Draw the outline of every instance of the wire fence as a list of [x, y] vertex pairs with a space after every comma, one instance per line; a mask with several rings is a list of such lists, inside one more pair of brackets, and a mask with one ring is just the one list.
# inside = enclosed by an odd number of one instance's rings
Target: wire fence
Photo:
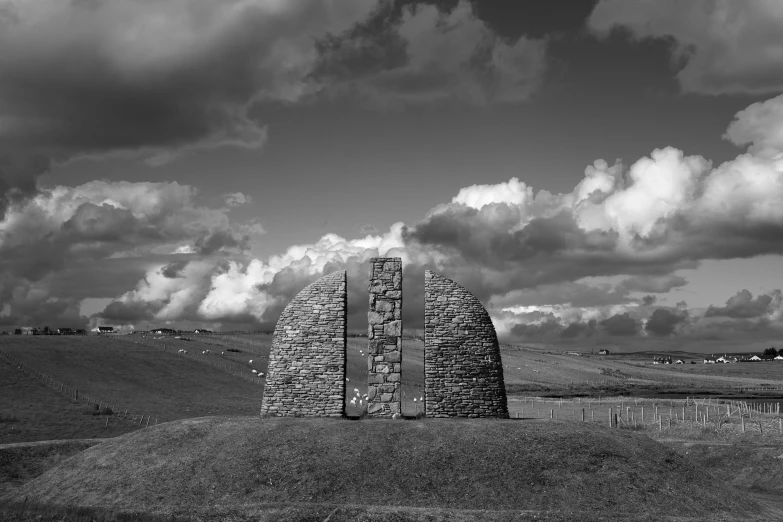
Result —
[[147, 414], [136, 412], [94, 397], [80, 390], [78, 386], [70, 385], [58, 380], [54, 377], [39, 371], [23, 363], [15, 357], [0, 350], [0, 357], [18, 370], [45, 385], [53, 391], [69, 398], [74, 401], [97, 409], [99, 413], [107, 415], [106, 424], [108, 426], [109, 417], [114, 417], [125, 420], [137, 425], [147, 427], [152, 423], [156, 424], [163, 419]]
[[604, 398], [586, 398], [566, 399], [534, 397], [523, 397], [508, 401], [511, 418], [526, 419], [544, 419], [602, 423], [613, 428], [632, 428], [639, 429], [652, 428], [661, 431], [674, 428], [693, 428], [732, 429], [744, 432], [751, 430], [761, 433], [775, 431], [783, 435], [783, 419], [780, 402], [773, 401], [757, 402], [711, 398], [659, 399], [616, 397]]

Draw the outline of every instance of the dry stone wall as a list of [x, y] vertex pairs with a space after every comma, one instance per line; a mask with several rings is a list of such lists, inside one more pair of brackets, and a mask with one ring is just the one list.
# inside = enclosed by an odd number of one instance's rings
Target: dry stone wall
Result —
[[508, 418], [507, 404], [499, 346], [495, 330], [490, 317], [478, 299], [454, 281], [428, 270], [425, 274], [425, 412], [428, 417], [485, 417]]
[[401, 313], [402, 305], [402, 258], [372, 258], [370, 262], [369, 275], [368, 350], [368, 414], [375, 416], [390, 416], [401, 412], [401, 381], [402, 329]]
[[286, 306], [277, 323], [274, 333], [261, 409], [261, 415], [280, 416], [343, 416], [345, 407], [346, 326], [347, 292], [345, 270], [323, 277], [306, 287]]

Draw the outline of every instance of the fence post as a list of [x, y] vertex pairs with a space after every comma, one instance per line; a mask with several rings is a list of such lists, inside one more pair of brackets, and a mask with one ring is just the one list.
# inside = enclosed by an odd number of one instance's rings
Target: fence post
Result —
[[658, 417], [659, 425], [659, 431], [662, 431], [662, 418], [660, 417]]
[[586, 409], [582, 408], [582, 412], [581, 419], [583, 423], [585, 420], [585, 410]]

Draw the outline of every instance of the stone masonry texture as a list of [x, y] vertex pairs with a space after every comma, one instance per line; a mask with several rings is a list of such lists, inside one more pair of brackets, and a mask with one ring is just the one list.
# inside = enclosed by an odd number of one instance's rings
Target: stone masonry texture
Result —
[[390, 416], [401, 412], [401, 384], [402, 328], [401, 314], [402, 308], [402, 258], [370, 258], [369, 279], [368, 346], [368, 414], [372, 416]]
[[323, 277], [306, 287], [286, 306], [277, 323], [274, 333], [261, 408], [261, 415], [278, 416], [342, 416], [344, 412], [346, 353], [346, 314], [347, 304], [346, 271], [339, 271]]
[[429, 270], [425, 274], [425, 412], [428, 417], [485, 417], [508, 418], [507, 404], [499, 346], [495, 330], [490, 317], [478, 299], [465, 289], [451, 280]]

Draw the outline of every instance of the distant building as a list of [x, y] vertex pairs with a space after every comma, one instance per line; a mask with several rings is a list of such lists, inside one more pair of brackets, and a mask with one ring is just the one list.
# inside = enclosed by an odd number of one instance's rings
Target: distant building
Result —
[[100, 334], [113, 333], [114, 329], [113, 327], [109, 326], [99, 326], [92, 329], [91, 328], [91, 332]]
[[170, 334], [175, 334], [176, 330], [168, 328], [159, 328], [152, 330], [152, 333], [157, 334], [165, 334], [163, 335]]
[[63, 335], [73, 335], [74, 333], [74, 331], [70, 328], [58, 328], [57, 331], [58, 334]]
[[762, 359], [758, 355], [754, 355], [750, 357], [747, 359], [750, 361], [761, 361]]
[[607, 349], [602, 349], [597, 353], [600, 355], [609, 355], [610, 353], [611, 352]]
[[214, 333], [210, 330], [204, 329], [196, 329], [195, 328], [194, 333], [199, 334], [210, 333]]
[[783, 355], [780, 355], [780, 354], [775, 357], [774, 356], [774, 360], [783, 360]]
[[684, 364], [684, 361], [681, 359], [679, 359], [675, 361], [675, 364]]
[[575, 356], [580, 356], [580, 352], [570, 351], [565, 353], [568, 355]]

